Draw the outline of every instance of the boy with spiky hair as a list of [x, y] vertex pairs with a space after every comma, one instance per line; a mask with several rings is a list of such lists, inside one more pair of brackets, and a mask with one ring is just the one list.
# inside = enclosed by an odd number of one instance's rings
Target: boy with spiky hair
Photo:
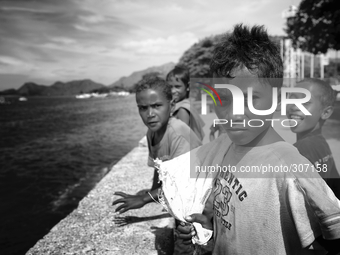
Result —
[[[340, 235], [340, 202], [318, 173], [312, 170], [310, 162], [298, 152], [296, 148], [282, 139], [266, 119], [272, 119], [273, 113], [264, 116], [250, 110], [250, 105], [245, 101], [243, 114], [235, 114], [234, 109], [240, 106], [233, 104], [233, 95], [229, 89], [217, 89], [223, 103], [214, 107], [218, 118], [229, 120], [225, 127], [231, 143], [223, 136], [195, 151], [199, 166], [213, 166], [217, 165], [233, 171], [219, 171], [214, 177], [214, 191], [210, 197], [213, 201], [206, 205], [213, 205], [202, 214], [194, 214], [187, 217], [186, 221], [201, 223], [204, 228], [213, 229], [215, 245], [212, 254], [325, 254], [327, 250], [335, 253], [340, 251], [339, 241]], [[245, 95], [251, 91], [253, 108], [263, 111], [272, 108], [274, 91], [282, 86], [283, 67], [278, 48], [269, 38], [263, 26], [246, 27], [241, 24], [235, 26], [233, 33], [219, 44], [214, 53], [211, 65], [211, 71], [215, 80], [213, 84], [227, 84], [235, 86]], [[194, 228], [179, 226], [178, 230], [182, 232], [180, 236], [190, 242], [190, 238], [197, 233]], [[262, 165], [274, 169], [285, 169], [285, 171], [251, 172], [244, 172], [244, 169], [261, 169]], [[294, 171], [295, 167], [304, 167], [304, 172]], [[325, 247], [317, 247], [316, 240]], [[208, 216], [212, 210], [213, 220]]]
[[[312, 115], [306, 115], [298, 108], [294, 105], [288, 105], [287, 110], [287, 117], [294, 120], [298, 125], [291, 127], [292, 132], [296, 133], [297, 141], [294, 145], [299, 151], [304, 156], [312, 163], [336, 195], [339, 200], [340, 198], [340, 177], [335, 164], [332, 153], [328, 144], [322, 134], [322, 128], [324, 123], [333, 113], [336, 94], [330, 85], [324, 81], [314, 78], [307, 78], [297, 83], [296, 87], [303, 88], [309, 90], [311, 94], [311, 98], [308, 103], [303, 104]], [[300, 98], [302, 95], [298, 93], [292, 93], [290, 98]]]

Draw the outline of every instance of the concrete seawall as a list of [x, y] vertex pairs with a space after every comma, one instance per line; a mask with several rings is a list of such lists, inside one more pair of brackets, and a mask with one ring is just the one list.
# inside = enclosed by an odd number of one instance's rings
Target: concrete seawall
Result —
[[173, 220], [167, 212], [164, 212], [161, 206], [155, 203], [151, 203], [138, 210], [132, 210], [121, 215], [115, 215], [112, 202], [119, 197], [112, 195], [116, 191], [122, 191], [129, 194], [133, 194], [142, 189], [151, 187], [153, 173], [153, 169], [146, 165], [148, 152], [147, 147], [141, 147], [135, 148], [113, 166], [111, 170], [96, 186], [85, 198], [80, 201], [78, 208], [61, 221], [42, 239], [37, 242], [26, 254], [30, 255], [37, 254], [104, 254], [108, 255], [119, 254], [172, 254], [172, 232]]

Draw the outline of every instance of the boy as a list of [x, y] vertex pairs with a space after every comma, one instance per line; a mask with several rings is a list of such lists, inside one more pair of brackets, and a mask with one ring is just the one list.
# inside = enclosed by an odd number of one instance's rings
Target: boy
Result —
[[[234, 99], [229, 89], [218, 89], [223, 104], [215, 108], [217, 117], [228, 120], [226, 131], [232, 143], [228, 143], [223, 135], [212, 142], [203, 146], [196, 151], [200, 166], [227, 166], [233, 170], [218, 172], [215, 177], [214, 191], [210, 197], [213, 201], [213, 220], [204, 214], [194, 214], [187, 217], [187, 222], [198, 222], [208, 229], [213, 229], [215, 244], [213, 254], [316, 254], [312, 249], [318, 249], [314, 241], [317, 239], [323, 242], [324, 238], [332, 240], [325, 245], [331, 252], [339, 250], [340, 226], [340, 203], [326, 184], [321, 178], [317, 178], [318, 174], [310, 170], [306, 174], [294, 171], [245, 173], [244, 169], [267, 167], [287, 169], [291, 166], [311, 167], [309, 161], [298, 153], [295, 147], [283, 141], [266, 119], [272, 119], [273, 113], [265, 116], [254, 114], [249, 105], [245, 101], [243, 114], [234, 114], [235, 108], [241, 105], [233, 105]], [[266, 110], [272, 108], [273, 88], [280, 88], [282, 84], [283, 68], [278, 48], [272, 43], [263, 27], [255, 26], [250, 29], [242, 25], [236, 25], [233, 32], [216, 47], [210, 67], [215, 79], [213, 84], [233, 84], [245, 94], [252, 94], [253, 109]], [[179, 226], [180, 237], [187, 239], [194, 235], [196, 230]], [[320, 246], [321, 255], [326, 252]], [[207, 207], [204, 212], [210, 212]]]
[[173, 116], [181, 120], [189, 126], [195, 133], [200, 140], [203, 141], [204, 135], [203, 127], [205, 124], [199, 115], [196, 111], [191, 105], [189, 100], [190, 82], [190, 77], [189, 70], [183, 66], [175, 66], [175, 68], [168, 73], [166, 79], [171, 88], [172, 93], [173, 95], [173, 99], [175, 103], [175, 108], [173, 111]]
[[[189, 151], [201, 145], [200, 141], [192, 130], [183, 122], [175, 118], [170, 118], [171, 111], [174, 105], [170, 86], [161, 78], [154, 76], [143, 80], [137, 88], [136, 93], [136, 100], [140, 115], [144, 123], [148, 127], [147, 138], [149, 153], [148, 165], [154, 168], [154, 163], [153, 159], [169, 160]], [[158, 190], [161, 185], [159, 182], [158, 171], [154, 169], [153, 183], [150, 192], [140, 192], [135, 195], [130, 195], [123, 192], [116, 192], [113, 194], [123, 197], [114, 201], [111, 205], [122, 204], [114, 210], [121, 214], [127, 212], [128, 210], [141, 208], [146, 204], [158, 200]], [[192, 254], [193, 251], [191, 247], [181, 245], [182, 240], [175, 240], [175, 254]]]
[[[340, 200], [340, 177], [335, 164], [330, 148], [321, 132], [324, 122], [330, 117], [333, 112], [335, 99], [335, 93], [331, 86], [327, 83], [318, 79], [308, 78], [297, 83], [296, 87], [305, 88], [311, 92], [311, 98], [309, 102], [304, 105], [311, 115], [305, 115], [294, 105], [288, 105], [287, 110], [287, 117], [296, 121], [297, 125], [291, 128], [292, 132], [296, 133], [297, 141], [294, 145], [299, 151], [301, 155], [305, 156], [316, 168], [337, 197]], [[289, 98], [299, 98], [303, 95], [294, 92]]]

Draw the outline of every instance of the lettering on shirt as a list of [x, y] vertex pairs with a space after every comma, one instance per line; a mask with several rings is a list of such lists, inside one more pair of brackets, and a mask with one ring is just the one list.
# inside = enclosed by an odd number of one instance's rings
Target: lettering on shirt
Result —
[[227, 217], [230, 211], [235, 215], [235, 209], [234, 205], [231, 205], [230, 202], [232, 196], [236, 196], [236, 199], [242, 202], [247, 198], [247, 193], [240, 182], [235, 176], [234, 174], [228, 171], [220, 172], [215, 182], [214, 197], [214, 212], [216, 216], [221, 220], [221, 223], [226, 229], [231, 230], [232, 225], [227, 219], [231, 217]]

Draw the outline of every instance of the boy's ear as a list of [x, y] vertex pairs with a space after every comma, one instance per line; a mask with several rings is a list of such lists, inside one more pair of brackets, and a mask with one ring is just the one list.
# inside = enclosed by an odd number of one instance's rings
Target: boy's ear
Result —
[[332, 114], [334, 110], [334, 107], [332, 106], [328, 106], [325, 108], [324, 109], [321, 115], [321, 119], [325, 120], [329, 118]]

